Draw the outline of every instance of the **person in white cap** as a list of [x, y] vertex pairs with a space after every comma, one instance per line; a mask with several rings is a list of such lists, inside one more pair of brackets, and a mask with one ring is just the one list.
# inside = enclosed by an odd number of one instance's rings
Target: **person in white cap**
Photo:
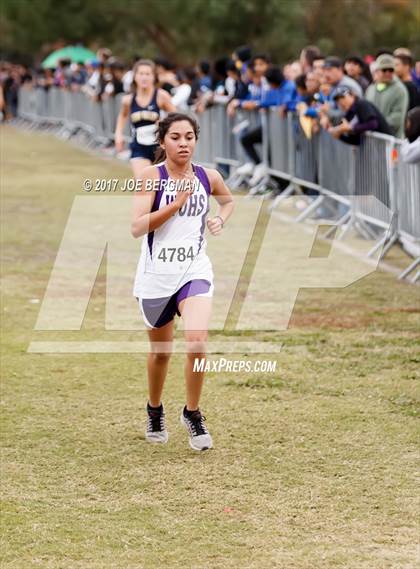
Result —
[[375, 82], [369, 86], [366, 92], [366, 99], [375, 105], [386, 119], [392, 130], [392, 134], [399, 138], [403, 138], [405, 121], [409, 103], [407, 90], [404, 85], [394, 74], [395, 64], [393, 56], [388, 54], [382, 54], [375, 60]]

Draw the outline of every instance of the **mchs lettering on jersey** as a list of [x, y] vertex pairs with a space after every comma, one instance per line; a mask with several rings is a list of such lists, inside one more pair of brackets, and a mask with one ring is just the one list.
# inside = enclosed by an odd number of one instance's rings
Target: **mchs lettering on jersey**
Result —
[[[198, 195], [192, 194], [189, 198], [187, 202], [177, 211], [180, 216], [197, 216], [202, 215], [207, 204], [206, 196], [202, 194]], [[172, 195], [166, 195], [166, 205], [174, 201], [176, 196]]]

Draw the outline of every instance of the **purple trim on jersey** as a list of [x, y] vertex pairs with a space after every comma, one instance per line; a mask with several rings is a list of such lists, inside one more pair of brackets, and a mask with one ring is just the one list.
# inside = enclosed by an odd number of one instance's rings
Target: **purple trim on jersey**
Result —
[[202, 218], [200, 230], [200, 236], [198, 249], [197, 254], [201, 251], [201, 248], [204, 240], [205, 220], [210, 208], [209, 199], [207, 203], [207, 207], [206, 211], [202, 214]]
[[[211, 187], [209, 179], [207, 174], [203, 167], [196, 165], [192, 164], [193, 170], [194, 172], [205, 189], [208, 196], [211, 194]], [[200, 236], [199, 245], [198, 249], [197, 254], [200, 252], [204, 238], [205, 219], [210, 209], [209, 199], [207, 202], [207, 207], [206, 211], [202, 214], [202, 221], [200, 229]]]
[[[209, 196], [211, 192], [211, 185], [208, 176], [203, 167], [198, 165], [192, 164], [193, 171], [205, 189], [206, 192]], [[200, 229], [200, 237], [198, 251], [199, 253], [204, 239], [205, 218], [209, 211], [210, 207], [208, 202], [206, 210], [202, 216], [202, 221]], [[163, 190], [159, 189], [156, 193], [151, 212], [158, 211], [163, 194]], [[160, 180], [169, 179], [169, 174], [164, 163], [158, 166], [160, 176]], [[148, 243], [150, 255], [152, 258], [152, 252], [154, 235], [154, 231], [148, 233]]]
[[[161, 183], [159, 189], [155, 194], [155, 198], [152, 207], [151, 212], [155, 212], [155, 211], [159, 210], [161, 200], [164, 192], [161, 188]], [[158, 168], [160, 176], [160, 182], [164, 179], [168, 179], [168, 173], [166, 168], [164, 164], [160, 164]], [[148, 242], [150, 257], [152, 257], [152, 252], [154, 235], [154, 231], [148, 233]]]
[[211, 193], [211, 187], [209, 179], [207, 174], [204, 168], [198, 165], [191, 164], [194, 172], [197, 176], [199, 180], [204, 187], [208, 195], [212, 194]]
[[164, 163], [163, 163], [159, 165], [158, 168], [160, 172], [161, 179], [168, 179], [169, 177], [169, 175], [166, 167]]

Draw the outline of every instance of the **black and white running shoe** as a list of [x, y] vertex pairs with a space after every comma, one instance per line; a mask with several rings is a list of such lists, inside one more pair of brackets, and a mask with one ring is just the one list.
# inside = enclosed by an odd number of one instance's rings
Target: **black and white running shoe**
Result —
[[166, 443], [168, 440], [168, 433], [166, 429], [165, 420], [165, 414], [162, 402], [159, 408], [151, 408], [148, 401], [147, 406], [147, 414], [148, 416], [146, 432], [145, 433], [145, 437], [148, 442], [162, 443]]
[[198, 409], [192, 412], [188, 412], [185, 405], [180, 418], [181, 424], [185, 426], [190, 436], [189, 443], [192, 449], [200, 451], [206, 450], [212, 448], [212, 439], [205, 424], [206, 417], [202, 415], [200, 410]]

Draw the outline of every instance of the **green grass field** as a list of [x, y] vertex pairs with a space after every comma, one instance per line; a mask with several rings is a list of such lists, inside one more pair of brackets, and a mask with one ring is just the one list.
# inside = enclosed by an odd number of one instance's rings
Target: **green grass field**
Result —
[[[21, 569], [36, 567], [48, 569], [406, 569], [418, 567], [418, 487], [415, 476], [418, 465], [419, 288], [396, 280], [394, 275], [378, 270], [347, 288], [301, 289], [286, 332], [214, 333], [226, 343], [238, 337], [283, 343], [283, 350], [275, 355], [248, 354], [247, 359], [277, 359], [275, 374], [208, 373], [201, 404], [216, 446], [211, 452], [194, 454], [177, 417], [184, 402], [183, 354], [173, 355], [164, 396], [170, 439], [165, 447], [150, 446], [144, 442], [146, 387], [145, 354], [28, 354], [29, 342], [38, 339], [88, 340], [102, 335], [104, 279], [99, 275], [81, 332], [35, 332], [34, 328], [40, 306], [30, 300], [42, 299], [74, 197], [81, 194], [83, 178], [129, 177], [129, 166], [91, 155], [49, 135], [25, 132], [7, 126], [2, 128], [2, 367], [1, 410], [2, 568]], [[143, 332], [108, 332], [106, 338], [137, 340]], [[386, 260], [401, 264], [400, 250], [395, 247]]]

